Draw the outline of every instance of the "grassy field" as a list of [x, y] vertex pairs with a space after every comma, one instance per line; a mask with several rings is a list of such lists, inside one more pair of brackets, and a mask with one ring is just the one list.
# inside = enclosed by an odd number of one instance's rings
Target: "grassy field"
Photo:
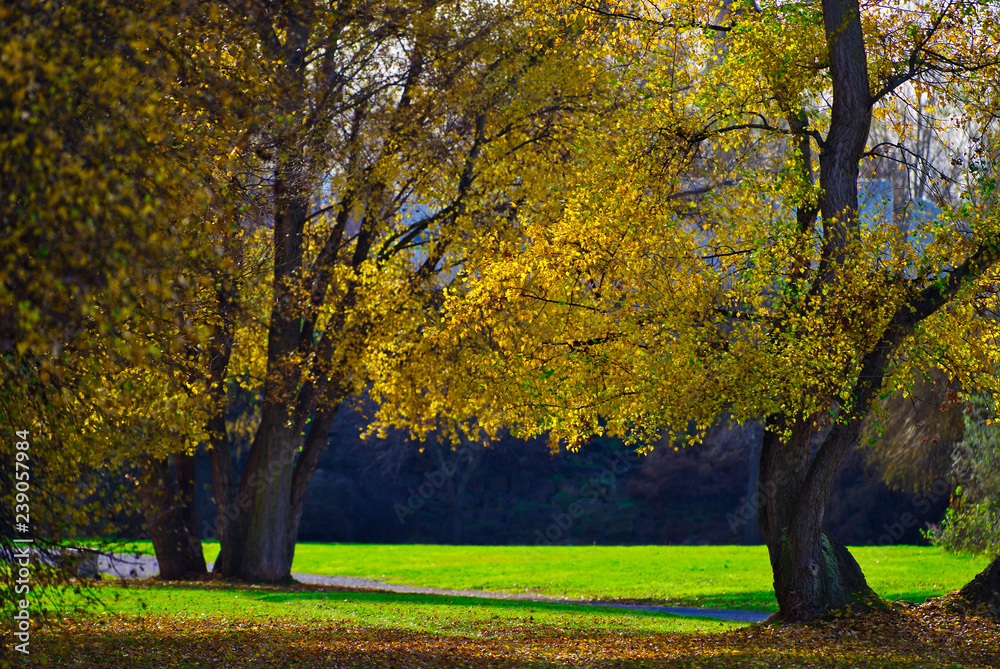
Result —
[[[322, 544], [298, 544], [292, 569], [296, 572], [336, 576], [350, 576], [393, 583], [454, 589], [476, 589], [509, 592], [525, 592], [578, 599], [654, 601], [685, 605], [776, 611], [770, 567], [764, 546], [582, 546], [562, 547]], [[889, 600], [902, 599], [917, 603], [960, 587], [986, 566], [987, 559], [953, 555], [937, 548], [908, 546], [851, 548], [874, 590]], [[218, 551], [217, 544], [205, 544], [206, 559], [213, 561]], [[135, 544], [137, 549], [148, 552], [149, 544]]]
[[[0, 668], [27, 666], [127, 669], [383, 667], [409, 668], [668, 667], [995, 667], [1000, 665], [1000, 623], [935, 602], [834, 618], [816, 626], [771, 627], [576, 604], [389, 593], [303, 585], [251, 586], [214, 581], [188, 584], [101, 582], [92, 589], [97, 601], [70, 590], [46, 626], [33, 629], [30, 661], [0, 654]], [[301, 544], [297, 549], [294, 570], [445, 587], [538, 592], [582, 598], [635, 599], [771, 609], [770, 574], [762, 548], [732, 547], [546, 547], [382, 546]], [[874, 585], [885, 595], [917, 600], [962, 585], [984, 562], [960, 558], [927, 548], [854, 549]], [[208, 545], [207, 558], [214, 558], [218, 547]], [[146, 552], [148, 543], [131, 547]]]
[[64, 612], [47, 627], [33, 631], [30, 658], [0, 656], [0, 667], [43, 666], [72, 668], [158, 669], [294, 667], [305, 669], [324, 667], [466, 668], [683, 667], [991, 667], [1000, 659], [1000, 625], [994, 620], [950, 614], [943, 607], [901, 608], [860, 618], [839, 618], [820, 626], [773, 628], [578, 605], [366, 592], [310, 586], [238, 586], [217, 582], [173, 586], [149, 582], [125, 586], [106, 582], [93, 589], [103, 603], [97, 606], [70, 592], [64, 602]]

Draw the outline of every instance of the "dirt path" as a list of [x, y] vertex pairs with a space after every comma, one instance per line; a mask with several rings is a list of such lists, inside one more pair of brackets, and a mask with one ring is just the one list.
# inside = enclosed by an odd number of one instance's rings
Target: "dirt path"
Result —
[[[405, 594], [421, 594], [492, 599], [519, 600], [607, 607], [660, 612], [676, 615], [703, 617], [742, 622], [761, 622], [771, 614], [765, 612], [689, 607], [658, 606], [581, 600], [552, 597], [530, 593], [507, 593], [477, 590], [456, 590], [387, 583], [350, 577], [336, 577], [292, 572], [292, 577], [302, 583], [343, 587], [372, 589]], [[159, 573], [155, 557], [117, 554], [113, 558], [101, 557], [100, 572], [122, 578], [149, 578]]]

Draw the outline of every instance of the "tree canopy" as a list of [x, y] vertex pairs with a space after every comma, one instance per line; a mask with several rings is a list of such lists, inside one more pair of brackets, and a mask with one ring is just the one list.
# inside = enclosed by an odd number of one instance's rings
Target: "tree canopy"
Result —
[[[548, 433], [573, 445], [606, 431], [644, 444], [655, 433], [696, 434], [725, 412], [739, 421], [766, 421], [760, 493], [762, 527], [771, 552], [783, 619], [807, 618], [870, 593], [855, 561], [820, 527], [830, 485], [843, 453], [860, 438], [863, 420], [879, 396], [910, 387], [916, 372], [942, 368], [965, 388], [992, 388], [997, 382], [993, 311], [1000, 228], [995, 202], [999, 58], [996, 7], [971, 2], [877, 3], [828, 0], [812, 3], [610, 3], [568, 6], [550, 20], [601, 26], [602, 75], [629, 99], [582, 138], [557, 212], [519, 218], [518, 236], [502, 239], [478, 263], [466, 265], [441, 317], [409, 354], [423, 359], [447, 350], [439, 375], [407, 382], [401, 357], [384, 361], [378, 375], [385, 422], [405, 424], [446, 411], [489, 426], [511, 423], [527, 434]], [[861, 208], [862, 168], [888, 160], [935, 187], [934, 215], [923, 215], [917, 198]], [[928, 152], [927, 132], [935, 136], [939, 164]]]
[[[697, 437], [722, 414], [766, 424], [760, 476], [761, 522], [784, 620], [805, 619], [871, 594], [855, 560], [821, 526], [835, 470], [880, 396], [909, 389], [917, 375], [937, 367], [963, 388], [999, 392], [994, 339], [1000, 228], [996, 200], [1000, 18], [994, 5], [960, 0], [872, 3], [857, 0], [612, 2], [175, 3], [106, 1], [18, 3], [1, 8], [0, 156], [0, 346], [5, 424], [23, 425], [50, 447], [51, 473], [73, 491], [76, 465], [182, 452], [209, 443], [222, 549], [215, 569], [228, 577], [287, 579], [306, 490], [338, 409], [349, 395], [367, 389], [381, 402], [378, 424], [492, 434], [505, 427], [578, 446], [592, 434], [615, 434], [641, 445], [660, 435]], [[260, 413], [242, 479], [236, 481], [225, 423], [226, 383], [234, 378], [260, 395]], [[890, 182], [891, 199], [866, 203], [862, 191], [880, 180]]]
[[[723, 19], [715, 3], [679, 3], [636, 14], [610, 9], [621, 21], [606, 43], [619, 88], [638, 88], [634, 101], [589, 130], [574, 156], [575, 182], [563, 188], [559, 217], [526, 216], [518, 220], [519, 237], [501, 240], [479, 264], [469, 264], [451, 292], [447, 319], [433, 330], [420, 357], [444, 341], [463, 340], [471, 386], [487, 389], [482, 406], [469, 406], [468, 415], [501, 415], [530, 433], [551, 430], [571, 441], [603, 430], [641, 438], [665, 428], [683, 435], [693, 419], [704, 428], [726, 410], [744, 421], [775, 413], [811, 416], [850, 404], [861, 364], [900, 310], [945, 289], [956, 298], [910, 334], [894, 358], [888, 388], [912, 384], [911, 369], [942, 367], [971, 384], [992, 384], [995, 351], [987, 345], [993, 322], [976, 316], [991, 307], [993, 274], [985, 270], [999, 229], [994, 207], [996, 28], [982, 4], [929, 5], [921, 9], [872, 7], [862, 16], [872, 78], [869, 89], [872, 124], [887, 128], [893, 140], [863, 147], [864, 162], [895, 160], [902, 169], [923, 167], [915, 158], [893, 158], [892, 151], [914, 151], [914, 119], [896, 113], [901, 104], [932, 114], [950, 161], [966, 168], [941, 186], [953, 195], [936, 203], [942, 213], [930, 218], [912, 206], [902, 230], [881, 202], [835, 225], [821, 214], [821, 148], [831, 144], [830, 68], [819, 5], [732, 5]], [[453, 387], [450, 379], [421, 389], [427, 407]], [[459, 392], [451, 405], [460, 413], [467, 394]]]

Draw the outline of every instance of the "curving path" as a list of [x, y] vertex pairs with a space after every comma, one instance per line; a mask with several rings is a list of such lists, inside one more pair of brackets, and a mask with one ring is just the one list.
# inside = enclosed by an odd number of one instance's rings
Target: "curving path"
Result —
[[[767, 612], [690, 607], [679, 607], [627, 604], [552, 597], [528, 593], [507, 593], [476, 590], [455, 590], [386, 583], [350, 577], [336, 577], [292, 572], [292, 578], [302, 583], [343, 587], [372, 589], [404, 594], [422, 594], [493, 599], [523, 600], [567, 604], [572, 604], [652, 611], [684, 616], [705, 617], [740, 622], [762, 622], [772, 615]], [[146, 555], [116, 554], [112, 556], [101, 556], [99, 566], [101, 573], [123, 578], [149, 578], [158, 574], [158, 566], [155, 557]], [[212, 569], [212, 562], [207, 567]]]

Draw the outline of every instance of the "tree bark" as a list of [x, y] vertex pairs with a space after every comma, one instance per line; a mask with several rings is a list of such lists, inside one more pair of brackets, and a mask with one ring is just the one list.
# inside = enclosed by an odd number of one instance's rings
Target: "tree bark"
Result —
[[[216, 494], [222, 508], [234, 509], [217, 571], [250, 580], [278, 581], [289, 578], [295, 540], [308, 487], [338, 408], [357, 383], [356, 359], [368, 341], [370, 323], [358, 322], [355, 305], [360, 284], [356, 278], [334, 284], [337, 266], [351, 269], [357, 278], [364, 264], [374, 259], [376, 268], [393, 255], [407, 251], [428, 226], [453, 225], [463, 216], [466, 198], [473, 189], [476, 165], [487, 139], [486, 112], [475, 102], [475, 130], [453, 202], [406, 232], [392, 233], [401, 204], [413, 197], [408, 187], [397, 192], [397, 178], [380, 166], [410, 151], [410, 129], [423, 127], [424, 112], [411, 110], [412, 96], [430, 58], [437, 58], [438, 46], [425, 53], [425, 42], [432, 46], [440, 40], [437, 29], [409, 27], [435, 15], [434, 2], [383, 14], [346, 8], [320, 18], [311, 4], [277, 3], [248, 12], [248, 24], [259, 33], [262, 52], [277, 66], [275, 103], [281, 115], [266, 126], [267, 161], [273, 161], [273, 290], [261, 421], [250, 450], [238, 495]], [[301, 246], [314, 196], [325, 199], [321, 169], [329, 150], [330, 119], [352, 117], [343, 151], [348, 173], [331, 228], [306, 267]], [[371, 45], [377, 49], [395, 33], [413, 33], [406, 70], [375, 85], [352, 79], [353, 64], [341, 71], [340, 56], [353, 59], [356, 46], [341, 47], [343, 28], [356, 21], [361, 31], [379, 33]], [[399, 289], [416, 294], [434, 273], [451, 240], [448, 235], [436, 241], [421, 265]], [[382, 148], [365, 144], [366, 120], [373, 111], [380, 118], [387, 111], [391, 114], [383, 131], [389, 139]], [[394, 110], [383, 110], [374, 95], [385, 86], [401, 86]], [[227, 481], [225, 449], [220, 446], [215, 470]], [[372, 93], [352, 93], [355, 84], [371, 88]], [[319, 330], [320, 314], [333, 314]], [[366, 42], [359, 47], [364, 59], [377, 57], [365, 55]], [[499, 96], [488, 105], [502, 104]]]
[[[213, 412], [208, 424], [209, 440], [209, 452], [216, 512], [215, 531], [220, 544], [220, 551], [213, 566], [213, 574], [230, 578], [236, 576], [242, 556], [245, 516], [241, 511], [237, 501], [236, 477], [232, 457], [231, 448], [226, 432], [225, 416], [227, 409], [224, 386], [225, 372], [228, 367], [229, 353], [227, 349], [223, 361], [221, 355], [213, 356], [212, 364], [213, 372], [213, 392], [216, 396]], [[220, 373], [217, 378], [216, 371]]]
[[291, 580], [291, 568], [297, 536], [309, 484], [317, 465], [339, 407], [339, 401], [333, 406], [325, 405], [318, 408], [303, 437], [294, 427], [286, 425], [287, 407], [273, 406], [267, 409], [257, 432], [240, 486], [239, 500], [240, 518], [246, 519], [240, 530], [243, 534], [241, 543], [235, 549], [239, 554], [239, 566], [233, 575], [248, 581], [280, 582]]
[[275, 200], [273, 238], [273, 292], [267, 346], [267, 367], [260, 421], [240, 483], [232, 538], [240, 542], [226, 557], [226, 571], [249, 581], [284, 581], [290, 578], [291, 554], [288, 549], [293, 464], [303, 438], [290, 416], [289, 406], [295, 397], [301, 374], [292, 358], [300, 344], [301, 320], [295, 309], [294, 283], [302, 270], [302, 239], [308, 208], [307, 176], [294, 148], [289, 147], [275, 170], [274, 191]]
[[870, 605], [879, 599], [868, 586], [858, 565], [848, 552], [823, 529], [822, 522], [837, 471], [846, 451], [857, 441], [866, 415], [882, 384], [892, 358], [901, 343], [919, 321], [936, 311], [946, 301], [935, 286], [926, 301], [918, 299], [900, 308], [874, 347], [863, 356], [857, 369], [857, 381], [850, 397], [850, 409], [841, 412], [816, 453], [812, 455], [813, 426], [821, 423], [819, 414], [789, 423], [783, 416], [773, 416], [765, 421], [765, 435], [762, 448], [759, 499], [760, 525], [767, 545], [775, 579], [774, 586], [779, 605], [778, 618], [786, 622], [809, 620], [832, 610], [856, 603]]
[[217, 409], [210, 422], [210, 446], [209, 450], [216, 510], [216, 531], [220, 546], [220, 551], [213, 567], [213, 573], [225, 577], [235, 577], [241, 560], [243, 530], [241, 521], [244, 517], [237, 502], [236, 482], [230, 447], [225, 432], [225, 404]]
[[[853, 603], [877, 600], [855, 559], [823, 527], [822, 522], [837, 469], [844, 454], [857, 437], [860, 426], [875, 391], [881, 384], [898, 331], [890, 326], [890, 341], [883, 340], [863, 359], [850, 413], [837, 417], [841, 423], [830, 430], [817, 454], [811, 453], [818, 416], [801, 416], [793, 420], [777, 415], [767, 417], [761, 453], [758, 498], [758, 514], [761, 531], [768, 548], [779, 612], [775, 617], [788, 623], [808, 620]], [[819, 153], [823, 239], [821, 256], [811, 292], [822, 300], [825, 293], [841, 281], [840, 273], [858, 229], [858, 193], [859, 162], [868, 139], [872, 104], [858, 0], [823, 0], [822, 7], [830, 64], [833, 99], [829, 131]], [[809, 148], [804, 119], [792, 115], [790, 125], [802, 142], [803, 170], [808, 168]], [[801, 232], [808, 233], [812, 226], [810, 207], [799, 206], [798, 222]]]
[[871, 121], [872, 105], [865, 47], [858, 0], [822, 0], [825, 33], [828, 45], [833, 98], [831, 112], [830, 129], [819, 155], [820, 172], [819, 178], [823, 193], [820, 204], [823, 223], [823, 243], [818, 278], [824, 285], [838, 282], [838, 271], [846, 258], [851, 231], [858, 228], [858, 191], [859, 163], [867, 141]]
[[175, 465], [172, 467], [169, 459], [147, 458], [141, 475], [140, 492], [145, 510], [148, 531], [153, 544], [159, 567], [159, 578], [166, 580], [183, 580], [206, 573], [206, 565], [198, 532], [194, 501], [194, 456], [180, 453], [174, 456]]
[[[859, 603], [866, 604], [876, 599], [854, 557], [822, 527], [822, 513], [827, 505], [839, 459], [811, 457], [813, 436], [812, 421], [800, 420], [788, 426], [781, 417], [772, 417], [767, 423], [761, 453], [759, 498], [758, 505], [761, 532], [767, 545], [774, 578], [774, 587], [780, 610], [776, 618], [788, 623], [809, 620], [832, 610]], [[824, 476], [815, 476], [816, 468], [822, 468]], [[817, 519], [811, 512], [821, 509]]]
[[283, 404], [269, 403], [262, 409], [262, 419], [253, 442], [241, 482], [239, 495], [241, 515], [246, 518], [245, 532], [238, 576], [246, 580], [268, 582], [289, 581], [292, 555], [288, 548], [293, 458], [300, 442], [288, 424], [287, 407]]
[[179, 509], [182, 530], [186, 538], [186, 542], [182, 541], [185, 554], [185, 563], [189, 574], [202, 575], [208, 573], [198, 526], [198, 518], [196, 500], [196, 460], [194, 454], [182, 453], [177, 453], [174, 457], [177, 479], [177, 486]]
[[993, 615], [1000, 617], [1000, 554], [985, 569], [959, 591], [959, 596], [971, 605], [976, 607], [983, 606], [989, 609]]
[[848, 410], [841, 412], [816, 453], [811, 459], [812, 425], [819, 423], [819, 415], [788, 423], [784, 416], [771, 416], [765, 422], [766, 433], [762, 448], [758, 511], [762, 531], [769, 550], [779, 607], [777, 618], [787, 622], [807, 620], [849, 603], [871, 603], [877, 601], [853, 558], [822, 529], [822, 522], [835, 475], [846, 452], [858, 439], [867, 413], [882, 385], [892, 359], [905, 339], [919, 323], [927, 319], [954, 297], [963, 285], [998, 262], [1000, 247], [984, 246], [974, 253], [941, 282], [930, 285], [898, 308], [879, 340], [862, 358], [858, 364]]
[[[324, 381], [302, 381], [303, 371], [292, 361], [295, 353], [313, 346], [310, 319], [304, 319], [291, 307], [297, 302], [290, 284], [302, 271], [302, 236], [308, 210], [307, 178], [292, 152], [287, 163], [276, 172], [274, 248], [274, 291], [268, 339], [268, 363], [261, 420], [249, 453], [236, 501], [236, 517], [231, 530], [234, 545], [225, 558], [225, 572], [246, 580], [273, 582], [290, 580], [294, 548], [307, 490], [341, 401], [345, 395], [336, 359], [319, 375]], [[341, 333], [334, 321], [328, 325], [316, 347], [318, 357], [328, 362], [331, 358], [334, 337]], [[363, 234], [359, 234], [358, 246], [362, 246]]]
[[209, 392], [212, 398], [212, 413], [208, 421], [209, 451], [216, 511], [215, 531], [220, 544], [220, 552], [213, 567], [213, 574], [227, 577], [235, 576], [241, 557], [243, 530], [242, 518], [237, 504], [236, 479], [225, 419], [228, 407], [226, 392], [226, 384], [235, 336], [237, 302], [241, 287], [236, 277], [228, 276], [218, 286], [216, 297], [219, 323], [215, 329], [210, 344], [209, 375], [208, 382]]
[[[308, 216], [310, 194], [308, 168], [293, 141], [283, 152], [274, 173], [273, 290], [267, 348], [267, 366], [260, 420], [237, 490], [229, 446], [224, 437], [224, 421], [221, 414], [214, 419], [212, 457], [221, 550], [214, 569], [220, 575], [252, 581], [276, 582], [290, 580], [294, 547], [308, 486], [346, 390], [342, 387], [341, 360], [334, 360], [335, 338], [341, 335], [342, 323], [331, 321], [316, 343], [314, 329], [319, 307], [326, 295], [325, 274], [321, 270], [312, 311], [302, 313], [295, 289], [303, 274], [302, 238]], [[309, 379], [296, 356], [312, 350], [326, 363], [322, 370], [313, 368], [315, 379]], [[363, 231], [358, 236], [356, 253], [367, 254], [370, 243]], [[342, 232], [348, 214], [344, 213], [331, 237], [336, 240]], [[321, 253], [326, 262], [335, 262], [335, 255]], [[232, 345], [231, 339], [223, 344], [227, 351]]]

